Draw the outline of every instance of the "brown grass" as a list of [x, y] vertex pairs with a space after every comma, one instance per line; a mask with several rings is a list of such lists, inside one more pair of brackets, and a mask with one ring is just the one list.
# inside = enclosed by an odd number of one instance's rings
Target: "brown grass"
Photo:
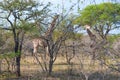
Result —
[[[31, 80], [85, 80], [84, 76], [89, 76], [95, 72], [100, 72], [104, 73], [101, 75], [105, 75], [106, 74], [107, 77], [106, 78], [105, 76], [106, 80], [109, 80], [112, 76], [112, 79], [111, 80], [114, 78], [115, 78], [115, 80], [119, 79], [119, 73], [117, 73], [117, 76], [115, 76], [116, 72], [107, 72], [107, 75], [106, 72], [106, 71], [108, 68], [104, 66], [101, 67], [99, 63], [99, 61], [95, 61], [93, 65], [91, 62], [91, 59], [86, 57], [84, 57], [84, 58], [80, 56], [79, 58], [77, 57], [76, 57], [70, 62], [74, 63], [72, 65], [68, 65], [65, 58], [63, 57], [58, 57], [55, 62], [53, 68], [53, 72], [51, 76], [49, 76], [45, 73], [43, 73], [41, 68], [39, 64], [37, 62], [32, 56], [27, 56], [29, 57], [22, 58], [21, 61], [21, 70], [22, 76], [31, 76], [30, 79]], [[15, 74], [7, 73], [7, 72], [5, 73], [1, 73], [0, 76], [0, 80], [2, 80], [6, 78], [12, 78], [14, 80], [13, 78], [15, 78]], [[110, 78], [109, 74], [112, 75]], [[39, 60], [41, 61], [40, 57]]]

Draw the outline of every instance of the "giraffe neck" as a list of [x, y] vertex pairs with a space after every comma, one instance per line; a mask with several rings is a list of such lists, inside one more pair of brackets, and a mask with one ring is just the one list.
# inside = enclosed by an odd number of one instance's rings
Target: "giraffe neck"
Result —
[[90, 30], [91, 29], [87, 29], [87, 32], [91, 40], [95, 41], [96, 37]]
[[45, 34], [46, 37], [52, 36], [56, 22], [57, 18], [58, 20], [59, 15], [56, 15], [50, 25], [50, 26]]
[[91, 29], [87, 29], [87, 32], [89, 36], [93, 36], [94, 34], [89, 30]]

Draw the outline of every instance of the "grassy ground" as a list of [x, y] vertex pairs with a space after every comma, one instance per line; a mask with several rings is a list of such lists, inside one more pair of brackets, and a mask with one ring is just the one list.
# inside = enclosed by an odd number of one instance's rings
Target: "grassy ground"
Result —
[[87, 79], [89, 75], [89, 79], [87, 80], [93, 80], [94, 77], [94, 80], [98, 80], [95, 78], [102, 78], [99, 80], [103, 80], [104, 77], [104, 80], [120, 80], [120, 74], [113, 71], [108, 71], [107, 67], [103, 66], [102, 68], [99, 64], [99, 61], [95, 61], [94, 64], [94, 66], [91, 62], [90, 58], [84, 58], [83, 60], [83, 57], [76, 57], [71, 61], [73, 64], [71, 66], [66, 63], [66, 59], [63, 57], [58, 57], [55, 62], [53, 68], [53, 72], [51, 76], [49, 76], [45, 73], [42, 72], [41, 69], [40, 65], [37, 62], [33, 57], [29, 56], [29, 57], [22, 58], [21, 63], [21, 71], [22, 77], [19, 78], [21, 79], [16, 78], [15, 74], [14, 73], [6, 72], [2, 72], [0, 75], [0, 80], [5, 80], [3, 79], [8, 80], [85, 80], [86, 77]]

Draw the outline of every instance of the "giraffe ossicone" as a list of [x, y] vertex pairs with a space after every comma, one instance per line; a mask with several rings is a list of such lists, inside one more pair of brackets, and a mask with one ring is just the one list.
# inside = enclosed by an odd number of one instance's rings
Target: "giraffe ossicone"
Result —
[[90, 26], [88, 25], [83, 26], [87, 29], [90, 29]]

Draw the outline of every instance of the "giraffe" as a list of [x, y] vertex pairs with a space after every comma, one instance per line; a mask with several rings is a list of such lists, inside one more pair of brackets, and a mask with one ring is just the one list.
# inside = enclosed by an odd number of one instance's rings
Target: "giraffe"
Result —
[[[93, 55], [93, 60], [96, 56], [98, 56], [99, 54], [96, 54], [99, 53], [98, 51], [103, 49], [103, 46], [107, 44], [106, 40], [105, 40], [104, 39], [102, 40], [102, 39], [99, 39], [96, 37], [97, 34], [96, 35], [92, 33], [92, 31], [90, 30], [90, 26], [89, 25], [85, 25], [85, 27], [89, 36], [91, 41], [90, 48], [91, 48]], [[98, 52], [96, 53], [96, 52]]]
[[[59, 15], [56, 15], [53, 19], [53, 20], [50, 25], [48, 29], [43, 36], [41, 36], [38, 38], [36, 38], [32, 40], [33, 46], [33, 54], [35, 58], [40, 65], [43, 71], [48, 71], [47, 64], [47, 63], [49, 59], [50, 54], [49, 51], [49, 46], [50, 46], [48, 42], [50, 40], [51, 40], [53, 32], [55, 27], [56, 21], [58, 19]], [[44, 64], [43, 65], [41, 63], [36, 55], [39, 45], [40, 46], [44, 48], [46, 52], [45, 53], [41, 58], [42, 59]], [[48, 56], [47, 57], [47, 55], [48, 55]], [[44, 65], [44, 68], [43, 66]]]
[[89, 25], [85, 25], [85, 27], [89, 36], [91, 41], [91, 45], [90, 46], [91, 48], [95, 46], [96, 42], [96, 38], [97, 40], [96, 36], [97, 35], [95, 35], [91, 32], [90, 27]]
[[56, 15], [51, 23], [49, 28], [48, 29], [45, 33], [45, 37], [47, 38], [51, 36], [51, 38], [55, 27], [56, 21], [58, 19], [59, 15]]
[[[90, 38], [91, 42], [91, 43], [90, 47], [96, 49], [97, 47], [97, 49], [106, 44], [107, 43], [105, 39], [98, 38], [98, 37], [97, 33], [96, 35], [92, 33], [91, 29], [90, 31], [90, 26], [89, 25], [85, 25], [85, 27]], [[96, 38], [96, 36], [97, 36], [97, 37]]]
[[48, 49], [47, 39], [48, 41], [50, 36], [51, 38], [53, 33], [53, 32], [56, 22], [57, 18], [58, 20], [59, 15], [56, 15], [51, 23], [49, 28], [48, 29], [45, 33], [44, 36], [42, 36], [38, 38], [36, 38], [32, 40], [33, 46], [33, 54], [37, 52], [39, 46], [40, 46], [46, 49], [46, 53], [50, 54], [47, 52], [49, 52]]
[[32, 40], [33, 46], [33, 53], [36, 53], [39, 46], [44, 48], [44, 50], [45, 48], [47, 52], [47, 44], [45, 40], [43, 38], [39, 37], [40, 38], [36, 38]]
[[92, 65], [96, 65], [94, 64], [96, 59], [100, 61], [99, 64], [101, 65], [100, 67], [102, 70], [103, 67], [104, 62], [105, 64], [105, 57], [102, 56], [106, 55], [107, 54], [105, 53], [110, 54], [107, 48], [109, 45], [107, 41], [104, 39], [100, 38], [99, 39], [100, 35], [95, 34], [94, 35], [90, 29], [90, 26], [89, 25], [85, 25], [85, 27], [89, 36], [91, 41], [90, 48], [91, 48], [91, 52], [89, 53], [92, 53], [92, 58], [90, 64]]

